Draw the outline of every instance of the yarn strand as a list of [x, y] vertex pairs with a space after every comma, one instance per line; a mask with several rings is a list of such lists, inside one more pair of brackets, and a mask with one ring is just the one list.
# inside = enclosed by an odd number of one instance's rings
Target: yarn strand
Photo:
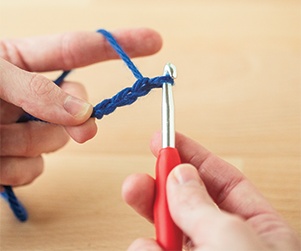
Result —
[[137, 79], [139, 79], [143, 78], [142, 74], [140, 72], [121, 47], [117, 42], [110, 32], [107, 31], [103, 29], [98, 29], [97, 32], [103, 35], [110, 44], [115, 51], [120, 57], [132, 72]]
[[[130, 105], [136, 101], [140, 97], [147, 95], [152, 89], [157, 88], [162, 88], [163, 83], [173, 84], [175, 82], [171, 76], [160, 76], [152, 78], [143, 77], [143, 76], [122, 48], [118, 43], [111, 33], [103, 29], [100, 29], [96, 31], [105, 37], [105, 38], [131, 71], [137, 80], [132, 87], [126, 87], [111, 98], [104, 100], [95, 106], [92, 113], [91, 117], [96, 117], [94, 118], [101, 119], [105, 115], [107, 115], [115, 111], [117, 107], [125, 106]], [[16, 218], [22, 222], [26, 221], [28, 216], [26, 210], [18, 199], [15, 195], [11, 186], [4, 186], [4, 192], [1, 192], [1, 196], [8, 202]], [[32, 121], [43, 121], [31, 115], [31, 114], [26, 113], [20, 117], [17, 123]], [[65, 71], [53, 82], [59, 86], [69, 74], [72, 71]]]
[[93, 108], [93, 112], [91, 117], [96, 117], [94, 118], [101, 119], [105, 115], [107, 115], [115, 111], [116, 108], [121, 106], [130, 105], [136, 101], [140, 97], [147, 95], [152, 89], [157, 88], [161, 88], [163, 83], [169, 82], [170, 84], [174, 80], [169, 76], [163, 76], [161, 77], [151, 78], [153, 79], [146, 78], [138, 79], [132, 87], [128, 87], [124, 89], [111, 98], [104, 100], [98, 104]]
[[14, 193], [11, 186], [4, 186], [5, 192], [2, 192], [1, 195], [9, 204], [12, 211], [16, 217], [19, 221], [23, 222], [27, 220], [28, 216], [27, 212], [25, 208], [17, 198]]

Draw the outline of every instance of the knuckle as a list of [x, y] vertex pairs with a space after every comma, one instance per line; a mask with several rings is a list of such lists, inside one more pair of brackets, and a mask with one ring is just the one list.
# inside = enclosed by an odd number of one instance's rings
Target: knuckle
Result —
[[61, 41], [61, 61], [63, 62], [64, 66], [67, 69], [72, 69], [75, 63], [75, 59], [73, 51], [74, 51], [74, 44], [72, 43], [73, 39], [73, 37], [71, 33], [66, 33], [62, 36]]
[[29, 87], [32, 94], [36, 97], [40, 98], [41, 96], [50, 99], [54, 96], [53, 95], [56, 91], [56, 85], [51, 83], [48, 79], [38, 74], [32, 74], [32, 76], [30, 80], [29, 81]]
[[21, 68], [25, 69], [30, 70], [29, 66], [27, 65], [26, 61], [23, 56], [21, 52], [16, 45], [12, 40], [5, 39], [1, 39], [3, 40], [0, 40], [0, 57], [13, 64]]
[[8, 61], [12, 61], [10, 59], [9, 51], [8, 46], [9, 48], [8, 44], [9, 44], [7, 40], [0, 40], [0, 57]]

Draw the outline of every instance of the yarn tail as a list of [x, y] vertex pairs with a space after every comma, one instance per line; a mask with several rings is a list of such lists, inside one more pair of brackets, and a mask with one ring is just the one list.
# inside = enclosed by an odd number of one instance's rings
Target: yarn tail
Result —
[[1, 196], [9, 203], [10, 207], [12, 210], [17, 219], [22, 222], [26, 221], [28, 219], [28, 215], [26, 210], [19, 200], [18, 200], [13, 191], [11, 186], [4, 186], [5, 191], [1, 193]]

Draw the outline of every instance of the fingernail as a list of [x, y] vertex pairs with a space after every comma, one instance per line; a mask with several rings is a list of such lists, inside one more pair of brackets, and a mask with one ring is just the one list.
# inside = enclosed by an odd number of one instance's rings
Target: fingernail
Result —
[[65, 101], [64, 106], [64, 108], [68, 113], [77, 118], [86, 117], [87, 114], [92, 108], [91, 104], [88, 103], [80, 99], [76, 98], [72, 96], [68, 96]]
[[179, 184], [184, 184], [190, 182], [197, 181], [195, 182], [199, 183], [199, 179], [198, 174], [195, 168], [195, 167], [185, 164], [181, 165], [179, 165], [179, 166], [175, 168], [173, 172], [174, 176]]

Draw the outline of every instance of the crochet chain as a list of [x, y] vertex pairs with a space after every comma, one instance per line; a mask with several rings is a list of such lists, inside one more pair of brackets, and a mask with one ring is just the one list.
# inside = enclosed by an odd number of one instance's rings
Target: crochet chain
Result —
[[[130, 87], [125, 88], [119, 92], [111, 98], [104, 100], [95, 106], [94, 105], [93, 111], [91, 117], [96, 117], [94, 118], [101, 119], [104, 115], [108, 115], [113, 112], [117, 109], [115, 108], [133, 104], [139, 97], [147, 95], [152, 89], [157, 88], [162, 88], [163, 83], [173, 84], [174, 82], [172, 77], [168, 75], [151, 78], [144, 77], [137, 68], [112, 35], [111, 33], [103, 29], [100, 29], [96, 31], [103, 35], [115, 51], [120, 57], [131, 71], [137, 80], [134, 84]], [[1, 192], [1, 196], [7, 201], [14, 214], [16, 218], [22, 222], [26, 221], [28, 217], [27, 211], [15, 195], [11, 186], [4, 186], [4, 192]], [[33, 116], [27, 113], [26, 113], [19, 118], [18, 123], [30, 121], [41, 121], [40, 119]], [[65, 71], [53, 82], [58, 85], [60, 85], [71, 71]]]

